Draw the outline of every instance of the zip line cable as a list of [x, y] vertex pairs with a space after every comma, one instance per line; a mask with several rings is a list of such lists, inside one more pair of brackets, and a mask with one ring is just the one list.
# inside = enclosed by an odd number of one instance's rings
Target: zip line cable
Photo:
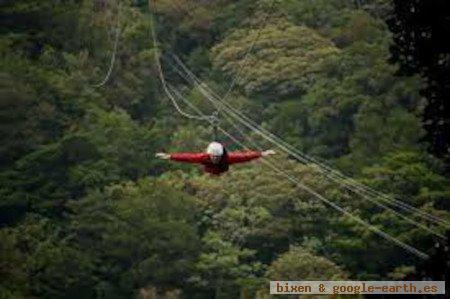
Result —
[[[262, 160], [278, 173], [283, 175], [289, 180], [297, 185], [298, 187], [312, 195], [328, 205], [339, 211], [348, 217], [361, 224], [373, 232], [421, 258], [427, 258], [429, 256], [413, 247], [408, 245], [386, 233], [378, 228], [368, 223], [332, 202], [309, 187], [303, 184], [297, 179], [286, 172], [280, 169], [268, 161]], [[198, 115], [189, 114], [181, 110], [175, 98], [169, 89], [176, 90], [172, 87], [168, 87], [164, 77], [163, 70], [161, 64], [154, 25], [153, 14], [151, 16], [151, 26], [153, 41], [155, 52], [155, 60], [157, 64], [159, 77], [165, 92], [178, 112], [185, 117], [202, 120], [207, 120], [212, 123], [213, 121], [210, 116], [203, 115], [198, 109]], [[217, 106], [218, 101], [222, 105], [221, 108], [225, 108], [230, 115], [260, 135], [288, 152], [292, 151], [287, 148], [272, 138], [268, 134], [251, 124], [241, 115], [224, 103], [217, 95], [211, 96], [208, 90], [204, 89], [203, 84], [198, 84], [197, 80], [194, 76], [196, 83], [204, 95]], [[242, 147], [246, 148], [246, 146], [219, 126], [220, 131]], [[193, 109], [193, 104], [186, 100], [181, 95], [181, 99]], [[237, 80], [233, 80], [230, 91]], [[318, 166], [324, 167], [319, 164]]]
[[114, 43], [111, 57], [110, 64], [108, 68], [108, 70], [103, 80], [96, 84], [93, 86], [98, 88], [104, 86], [109, 80], [113, 70], [116, 59], [121, 29], [120, 31], [120, 22], [121, 6], [120, 2], [118, 2], [117, 9], [117, 22], [116, 26]]
[[[309, 187], [305, 185], [295, 177], [284, 171], [276, 166], [272, 163], [266, 160], [262, 160], [262, 162], [269, 166], [269, 167], [285, 177], [290, 181], [296, 185], [301, 189], [312, 195], [320, 200], [358, 223], [362, 225], [371, 231], [411, 253], [423, 259], [428, 259], [429, 256], [416, 248], [409, 245], [390, 235], [382, 230], [371, 224], [365, 221], [359, 217], [354, 215], [340, 206], [326, 198]], [[220, 128], [221, 132], [234, 140], [238, 144], [242, 147], [246, 148], [246, 146], [244, 145], [224, 130]]]
[[[336, 175], [337, 171], [330, 168], [320, 163], [314, 161], [314, 159], [308, 159], [303, 157], [301, 151], [298, 155], [298, 149], [296, 153], [292, 150], [293, 147], [288, 144], [281, 140], [284, 144], [284, 146], [279, 144], [277, 141], [267, 136], [264, 132], [260, 126], [256, 125], [257, 127], [254, 126], [250, 128], [282, 149], [287, 153], [293, 156], [304, 163], [312, 162], [318, 166], [321, 172], [323, 172], [328, 178], [336, 180], [341, 184], [349, 188], [352, 187], [356, 189], [356, 190], [353, 189], [349, 190], [362, 196], [367, 198], [367, 195], [353, 184], [349, 183], [350, 178], [343, 175], [338, 176]], [[208, 87], [203, 83], [195, 83], [202, 93], [211, 101], [218, 101], [225, 106], [240, 116], [244, 116], [237, 111], [237, 110], [223, 102], [218, 99], [216, 94], [216, 100], [208, 92], [204, 90], [205, 86]], [[438, 218], [434, 219], [433, 216], [406, 204], [399, 202], [404, 205], [398, 204], [396, 206], [405, 210], [412, 210], [416, 209], [418, 214], [421, 214], [423, 218], [425, 218], [430, 221], [437, 222], [442, 220]], [[393, 203], [385, 198], [380, 198], [385, 202], [395, 205], [397, 203]], [[332, 174], [325, 173], [320, 167], [324, 168]], [[375, 197], [380, 195], [368, 194]], [[287, 148], [287, 144], [291, 147], [291, 149]], [[245, 120], [240, 120], [241, 122], [245, 122]], [[247, 126], [248, 126], [248, 123], [243, 123]], [[269, 134], [274, 135], [269, 132], [266, 130]], [[180, 60], [177, 61], [181, 62]]]
[[[264, 138], [277, 146], [303, 163], [311, 163], [319, 167], [319, 171], [323, 173], [328, 178], [344, 186], [350, 191], [359, 195], [366, 199], [371, 197], [378, 198], [384, 202], [395, 206], [401, 209], [409, 212], [413, 211], [419, 214], [423, 218], [429, 221], [448, 227], [448, 224], [443, 220], [400, 201], [396, 200], [394, 201], [389, 197], [371, 193], [364, 189], [359, 188], [359, 185], [352, 179], [343, 175], [336, 171], [308, 157], [305, 158], [298, 150], [285, 143], [280, 143], [272, 136], [265, 134], [261, 127], [250, 126], [244, 120], [240, 119], [240, 121]], [[229, 106], [228, 108], [235, 117], [236, 110]]]
[[[282, 175], [301, 189], [312, 195], [316, 198], [335, 209], [356, 222], [362, 225], [371, 231], [383, 238], [393, 243], [407, 251], [423, 259], [427, 259], [430, 257], [421, 251], [403, 242], [364, 220], [341, 207], [335, 203], [329, 200], [309, 187], [305, 185], [300, 181], [296, 178], [285, 171], [281, 169], [276, 166], [271, 162], [263, 159], [262, 161], [267, 165], [273, 170]], [[221, 127], [219, 125], [218, 129], [225, 135], [243, 148], [248, 150], [248, 147], [234, 137]], [[196, 106], [186, 99], [180, 93], [175, 93], [175, 95], [180, 97], [180, 98], [200, 115], [204, 115], [202, 113]], [[175, 91], [174, 87], [171, 89]], [[261, 150], [260, 148], [257, 149]]]
[[[410, 224], [415, 226], [436, 236], [442, 239], [446, 239], [446, 237], [442, 234], [436, 231], [431, 229], [423, 224], [412, 219], [400, 213], [392, 208], [381, 203], [372, 198], [368, 197], [367, 200], [382, 208], [391, 212], [397, 216], [403, 219]], [[234, 129], [240, 133], [240, 135], [247, 139], [253, 146], [258, 147], [254, 141], [253, 143], [242, 130], [237, 125], [230, 116], [229, 116], [225, 113], [223, 113], [223, 115], [233, 127]]]
[[212, 91], [207, 85], [198, 80], [195, 76], [182, 62], [177, 56], [176, 61], [184, 70], [190, 78], [185, 80], [189, 81], [193, 81], [194, 83], [209, 101], [217, 101], [222, 105], [221, 108], [225, 107], [231, 110], [231, 113], [240, 118], [240, 121], [246, 125], [247, 127], [252, 124], [251, 129], [267, 140], [273, 143], [282, 149], [287, 153], [293, 156], [297, 159], [305, 163], [312, 163], [318, 166], [320, 171], [324, 173], [329, 178], [334, 180], [355, 193], [367, 198], [369, 196], [378, 197], [385, 202], [407, 211], [414, 211], [422, 217], [429, 221], [445, 226], [450, 226], [447, 222], [435, 216], [422, 211], [401, 201], [395, 199], [379, 192], [369, 187], [359, 183], [326, 165], [317, 161], [317, 160], [301, 152], [294, 147], [287, 143], [277, 136], [266, 130], [231, 106], [226, 102], [220, 100], [219, 96]]
[[[409, 223], [440, 238], [445, 239], [446, 237], [442, 234], [431, 229], [423, 224], [412, 219], [400, 213], [392, 208], [381, 203], [372, 198], [369, 197], [366, 199], [378, 206], [387, 210], [388, 210]], [[225, 113], [223, 113], [223, 115], [234, 128], [236, 130], [245, 138], [255, 146], [257, 146], [256, 143], [251, 141], [246, 135], [229, 116]]]
[[[373, 198], [369, 197], [366, 197], [367, 200], [373, 203], [379, 207], [383, 208], [391, 212], [411, 224], [440, 238], [445, 239], [447, 238], [442, 234], [436, 231], [431, 229], [423, 224], [412, 219], [404, 215], [392, 208], [377, 201]], [[236, 130], [243, 136], [248, 139], [241, 129], [237, 126], [235, 122], [225, 113], [222, 114]]]
[[[241, 79], [238, 77], [242, 74], [245, 67], [247, 65], [249, 56], [253, 50], [257, 42], [260, 38], [260, 36], [266, 24], [267, 20], [268, 19], [265, 19], [264, 24], [265, 25], [260, 27], [262, 28], [258, 30], [257, 34], [254, 39], [248, 50], [246, 52], [243, 59], [243, 63], [241, 64], [236, 76], [234, 76], [232, 81], [228, 89], [221, 98], [224, 102], [231, 93], [235, 86], [239, 83]], [[270, 6], [269, 11], [274, 11], [275, 1], [273, 1]]]
[[[359, 217], [354, 215], [333, 202], [329, 200], [309, 187], [305, 185], [285, 171], [281, 170], [272, 163], [266, 160], [262, 160], [263, 162], [278, 173], [283, 175], [300, 188], [305, 191], [319, 199], [323, 202], [337, 210], [365, 227], [375, 233], [389, 241], [393, 242], [398, 246], [423, 259], [429, 258], [428, 255], [409, 245], [386, 233], [380, 229], [363, 220]], [[221, 127], [219, 127], [219, 130], [228, 137], [245, 149], [249, 148], [230, 134]], [[255, 147], [259, 150], [261, 150], [261, 147]], [[184, 99], [186, 102], [190, 102], [188, 100]], [[247, 135], [243, 135], [244, 137]]]
[[[157, 63], [160, 79], [163, 85], [164, 90], [166, 94], [171, 100], [173, 104], [180, 114], [186, 117], [195, 119], [211, 121], [211, 116], [196, 116], [185, 112], [181, 110], [176, 100], [173, 96], [168, 89], [164, 76], [161, 65], [160, 60], [159, 53], [156, 40], [156, 35], [154, 26], [153, 15], [152, 16], [152, 33], [155, 51], [155, 59]], [[398, 216], [415, 225], [433, 234], [442, 238], [446, 238], [441, 234], [437, 233], [425, 226], [412, 220], [389, 207], [386, 206], [370, 198], [366, 198], [370, 201], [374, 203], [383, 208], [388, 209]], [[216, 99], [206, 90], [203, 90], [203, 84], [201, 85], [198, 83], [197, 78], [193, 77], [193, 78], [203, 93], [207, 93], [203, 95], [206, 95], [208, 99], [213, 100], [213, 104], [217, 107], [215, 100], [223, 104], [223, 98], [221, 102], [215, 94]], [[268, 136], [256, 128], [250, 125], [244, 120], [238, 119], [240, 121], [245, 125], [254, 131], [258, 133], [267, 139]], [[287, 152], [293, 154], [290, 150], [285, 147], [281, 145], [275, 140], [274, 141], [270, 136], [268, 140], [280, 147]], [[178, 57], [174, 55], [174, 58], [187, 73], [190, 72], [187, 68]], [[225, 107], [232, 116], [236, 117], [233, 110], [228, 107], [224, 104]], [[304, 162], [309, 161], [304, 159], [304, 157], [300, 157]], [[182, 75], [178, 68], [177, 69], [178, 73]], [[342, 184], [342, 181], [337, 181], [338, 183]], [[213, 124], [216, 128], [217, 123]], [[248, 55], [250, 51], [245, 54]], [[232, 81], [236, 83], [236, 80]], [[172, 91], [174, 90], [171, 86]], [[254, 43], [257, 41], [255, 39]]]
[[[153, 42], [154, 54], [156, 64], [159, 78], [165, 93], [172, 103], [175, 108], [179, 114], [185, 117], [190, 119], [201, 120], [208, 120], [212, 118], [212, 116], [198, 116], [191, 114], [185, 112], [181, 109], [176, 100], [173, 96], [169, 91], [167, 85], [160, 60], [160, 55], [157, 40], [155, 27], [154, 16], [153, 12], [151, 12], [151, 33]], [[149, 4], [152, 2], [149, 0]]]
[[[263, 21], [263, 25], [258, 26], [262, 29], [254, 29], [258, 31], [249, 48], [245, 53], [243, 59], [243, 63], [241, 63], [236, 76], [233, 76], [232, 83], [231, 81], [230, 85], [222, 97], [222, 100], [226, 100], [231, 93], [234, 88], [239, 82], [240, 81], [239, 77], [242, 73], [246, 65], [247, 65], [248, 59], [255, 46], [257, 42], [260, 38], [260, 36], [264, 28], [267, 23], [267, 18]], [[275, 5], [275, 1], [273, 1], [270, 6], [269, 9], [269, 13], [274, 11]], [[173, 58], [181, 61], [178, 56], [172, 53]], [[254, 12], [258, 11], [255, 7]]]
[[[422, 229], [431, 233], [443, 239], [447, 238], [442, 234], [433, 230], [426, 226], [420, 223], [415, 221], [404, 215], [400, 213], [391, 207], [388, 206], [376, 200], [375, 197], [366, 196], [366, 195], [362, 193], [357, 190], [353, 190], [351, 189], [349, 190], [361, 196], [365, 199], [375, 204], [379, 207], [383, 208], [390, 211], [398, 216], [402, 218], [411, 224], [413, 224], [418, 227], [422, 228]], [[325, 173], [321, 172], [328, 178], [337, 183], [341, 185], [343, 185], [342, 181], [340, 181], [336, 177], [330, 176]], [[222, 108], [226, 112], [230, 113], [228, 109], [226, 108]], [[256, 131], [255, 128], [247, 125], [252, 130]], [[282, 149], [286, 149], [284, 148], [282, 147]], [[233, 124], [232, 120], [231, 123]], [[346, 187], [345, 184], [344, 187]], [[256, 132], [259, 133], [261, 132]]]

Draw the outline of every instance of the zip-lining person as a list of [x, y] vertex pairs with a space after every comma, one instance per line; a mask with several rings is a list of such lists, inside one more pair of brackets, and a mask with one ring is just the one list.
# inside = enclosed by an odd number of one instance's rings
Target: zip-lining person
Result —
[[241, 151], [227, 152], [226, 148], [219, 142], [212, 142], [207, 146], [206, 152], [196, 153], [192, 153], [188, 152], [184, 153], [157, 153], [156, 157], [163, 159], [196, 164], [203, 164], [205, 172], [215, 175], [220, 175], [229, 170], [229, 165], [238, 163], [242, 163], [275, 154], [274, 150], [258, 151]]

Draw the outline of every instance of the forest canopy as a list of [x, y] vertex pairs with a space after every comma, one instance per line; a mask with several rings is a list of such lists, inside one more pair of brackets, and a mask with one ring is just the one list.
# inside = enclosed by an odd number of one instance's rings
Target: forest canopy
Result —
[[[411, 21], [393, 0], [233, 1], [165, 0], [152, 5], [146, 1], [63, 0], [8, 0], [2, 2], [0, 48], [0, 298], [136, 298], [158, 293], [185, 298], [233, 298], [241, 296], [265, 298], [269, 280], [384, 280], [446, 280], [449, 252], [443, 252], [445, 241], [435, 235], [448, 235], [449, 226], [435, 224], [434, 218], [450, 222], [450, 190], [448, 154], [440, 146], [447, 141], [430, 136], [430, 114], [441, 89], [427, 83], [431, 79], [419, 60], [415, 69], [405, 69], [395, 20]], [[221, 177], [210, 177], [194, 166], [155, 159], [155, 152], [201, 152], [215, 136], [210, 123], [180, 116], [163, 88], [155, 53], [159, 55], [166, 82], [184, 99], [208, 114], [218, 109], [205, 95], [205, 85], [231, 106], [305, 155], [314, 159], [303, 161], [281, 150], [267, 161], [355, 216], [429, 255], [425, 261], [399, 247], [302, 189], [262, 161], [236, 166]], [[218, 137], [230, 151], [242, 150], [241, 143], [255, 150], [271, 148], [272, 142], [219, 109], [220, 125], [238, 141], [219, 132]], [[392, 209], [384, 208], [393, 197], [412, 210]], [[330, 180], [323, 167], [337, 168], [345, 179], [336, 175]], [[182, 68], [190, 69], [204, 84], [197, 84]], [[181, 110], [195, 114], [195, 109], [180, 100]], [[362, 183], [367, 189], [350, 189]], [[152, 28], [159, 39], [153, 44]]]

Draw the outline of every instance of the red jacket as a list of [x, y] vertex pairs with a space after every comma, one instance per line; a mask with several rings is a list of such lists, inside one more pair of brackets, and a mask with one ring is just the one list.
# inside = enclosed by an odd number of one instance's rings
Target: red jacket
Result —
[[219, 175], [228, 170], [229, 165], [239, 163], [245, 162], [261, 157], [261, 152], [255, 151], [247, 151], [243, 152], [230, 152], [226, 154], [221, 162], [216, 164], [211, 162], [209, 153], [174, 153], [169, 156], [171, 160], [183, 162], [192, 163], [203, 164], [205, 172], [207, 172], [215, 175]]

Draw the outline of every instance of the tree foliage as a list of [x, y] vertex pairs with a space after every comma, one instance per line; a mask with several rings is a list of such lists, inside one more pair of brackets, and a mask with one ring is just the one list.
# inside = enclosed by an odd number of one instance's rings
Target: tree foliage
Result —
[[336, 265], [332, 262], [323, 257], [316, 256], [299, 247], [292, 247], [290, 250], [283, 254], [271, 264], [267, 271], [267, 275], [270, 280], [293, 280], [295, 279], [308, 280], [312, 281], [321, 279], [334, 280], [344, 280], [346, 277], [345, 273]]
[[232, 76], [243, 88], [247, 94], [270, 94], [284, 96], [297, 92], [304, 92], [314, 81], [315, 76], [321, 69], [321, 63], [325, 58], [338, 52], [332, 43], [307, 27], [297, 26], [285, 21], [279, 21], [275, 23], [270, 23], [261, 28], [239, 29], [231, 34], [221, 43], [213, 48], [213, 60], [216, 67]]
[[[439, 113], [430, 124], [424, 122], [440, 104], [444, 88], [446, 59], [429, 28], [423, 23], [417, 30], [400, 24], [414, 24], [429, 7], [418, 1], [402, 6], [388, 0], [248, 1], [208, 1], [174, 0], [156, 1], [155, 8], [146, 1], [61, 0], [2, 1], [0, 43], [0, 298], [133, 298], [137, 296], [179, 296], [189, 298], [267, 297], [267, 280], [382, 279], [445, 280], [445, 250], [432, 235], [374, 202], [353, 192], [337, 181], [325, 176], [318, 167], [280, 152], [264, 161], [232, 166], [230, 171], [217, 179], [203, 174], [199, 167], [154, 159], [155, 152], [203, 151], [214, 135], [210, 123], [181, 118], [160, 86], [150, 27], [152, 10], [165, 79], [207, 115], [218, 109], [175, 70], [174, 52], [219, 95], [227, 94], [226, 102], [301, 151], [351, 175], [353, 179], [449, 222], [450, 184], [438, 138], [431, 138], [433, 151], [428, 154], [424, 128], [445, 127]], [[424, 263], [334, 208], [265, 165], [268, 161], [343, 209], [432, 257]], [[274, 145], [251, 130], [227, 119], [224, 110], [219, 110], [220, 125], [238, 139], [238, 143], [220, 134], [216, 137], [231, 150], [239, 150], [241, 141], [256, 150]], [[445, 228], [398, 209], [409, 217], [440, 234], [448, 234]], [[99, 88], [110, 66], [116, 30], [120, 30], [118, 47], [110, 78]], [[183, 111], [196, 112], [180, 102]], [[422, 48], [434, 55], [420, 56]]]

